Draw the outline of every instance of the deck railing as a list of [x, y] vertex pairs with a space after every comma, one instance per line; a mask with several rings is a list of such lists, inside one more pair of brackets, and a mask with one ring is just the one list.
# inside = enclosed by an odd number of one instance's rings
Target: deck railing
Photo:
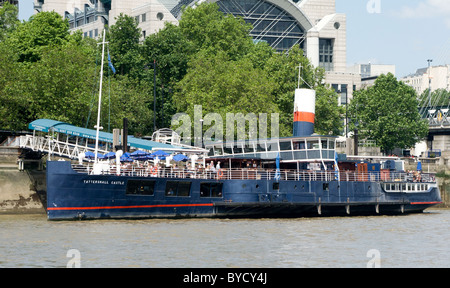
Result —
[[[243, 169], [235, 168], [229, 169], [225, 168], [216, 171], [180, 169], [171, 167], [169, 168], [140, 167], [131, 166], [120, 168], [120, 176], [139, 177], [180, 178], [206, 179], [225, 180], [271, 180], [275, 179], [297, 181], [353, 181], [360, 182], [364, 181], [379, 182], [436, 182], [434, 174], [422, 173], [412, 173], [387, 171], [365, 173], [354, 171], [313, 171], [281, 170], [278, 172], [274, 169]], [[79, 173], [92, 174], [92, 166], [76, 165], [72, 165], [73, 169]], [[117, 170], [115, 165], [109, 165], [107, 169], [103, 170], [100, 174], [109, 175], [117, 175]]]

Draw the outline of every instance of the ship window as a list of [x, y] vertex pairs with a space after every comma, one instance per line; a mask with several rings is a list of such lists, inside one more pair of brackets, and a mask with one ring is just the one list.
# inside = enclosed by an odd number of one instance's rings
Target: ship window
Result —
[[171, 181], [167, 181], [166, 186], [165, 195], [168, 196], [176, 196], [177, 188], [177, 183], [179, 182]]
[[247, 153], [252, 153], [254, 152], [254, 148], [252, 143], [247, 143], [244, 147], [244, 152]]
[[215, 156], [219, 156], [223, 155], [222, 148], [222, 146], [215, 146], [214, 149], [214, 154]]
[[267, 151], [279, 151], [278, 148], [278, 142], [268, 142], [266, 143], [267, 147]]
[[319, 149], [319, 141], [317, 140], [309, 140], [311, 141], [307, 141], [307, 149]]
[[291, 142], [289, 141], [287, 142], [280, 142], [280, 150], [286, 151], [287, 150], [292, 150], [291, 147]]
[[177, 181], [167, 181], [166, 185], [165, 194], [165, 195], [170, 197], [173, 196], [186, 197], [190, 196], [190, 190], [191, 182]]
[[230, 147], [225, 146], [223, 147], [224, 151], [224, 154], [233, 154], [232, 148]]
[[321, 140], [321, 148], [323, 149], [327, 149], [328, 148], [327, 141], [328, 140]]
[[266, 150], [265, 143], [259, 143], [261, 144], [257, 144], [256, 147], [256, 152], [266, 152]]
[[329, 191], [329, 183], [323, 183], [323, 190], [325, 191]]
[[128, 180], [127, 183], [127, 187], [126, 194], [129, 195], [154, 195], [154, 190], [155, 182], [157, 181], [149, 180]]
[[335, 142], [330, 140], [329, 143], [329, 149], [334, 149], [335, 145]]
[[186, 197], [190, 196], [190, 190], [191, 182], [178, 182], [178, 191], [177, 196]]
[[223, 183], [201, 183], [200, 188], [200, 197], [222, 197], [222, 193]]
[[274, 182], [273, 185], [273, 190], [279, 190], [279, 183], [278, 182]]

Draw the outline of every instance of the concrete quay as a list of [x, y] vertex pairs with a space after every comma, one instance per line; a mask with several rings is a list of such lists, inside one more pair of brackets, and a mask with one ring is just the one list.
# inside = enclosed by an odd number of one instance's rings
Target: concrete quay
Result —
[[0, 147], [0, 214], [42, 214], [46, 212], [44, 206], [41, 195], [45, 189], [45, 171], [35, 169], [27, 170], [28, 166], [37, 166], [38, 161], [32, 159], [28, 164], [26, 161], [21, 163], [23, 169], [19, 170], [19, 163], [18, 158], [21, 153], [20, 149], [11, 147]]

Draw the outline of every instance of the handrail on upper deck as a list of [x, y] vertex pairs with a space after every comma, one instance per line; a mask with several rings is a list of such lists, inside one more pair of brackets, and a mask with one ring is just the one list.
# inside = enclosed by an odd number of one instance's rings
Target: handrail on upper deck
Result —
[[[141, 177], [178, 178], [206, 179], [223, 180], [271, 180], [276, 179], [277, 173], [276, 169], [240, 168], [222, 168], [217, 171], [180, 169], [171, 167], [170, 168], [140, 167], [131, 166], [126, 168], [122, 167], [120, 170], [120, 176]], [[294, 170], [283, 169], [279, 171], [279, 180], [300, 181], [343, 181], [348, 182], [352, 181], [357, 182], [422, 182], [435, 183], [435, 174], [423, 173], [419, 174], [402, 172], [377, 172], [337, 171], [326, 171], [302, 170], [300, 171]], [[78, 165], [72, 165], [73, 169], [80, 173], [92, 173], [92, 166]], [[103, 171], [103, 175], [116, 175], [116, 165], [110, 165], [109, 170]]]

